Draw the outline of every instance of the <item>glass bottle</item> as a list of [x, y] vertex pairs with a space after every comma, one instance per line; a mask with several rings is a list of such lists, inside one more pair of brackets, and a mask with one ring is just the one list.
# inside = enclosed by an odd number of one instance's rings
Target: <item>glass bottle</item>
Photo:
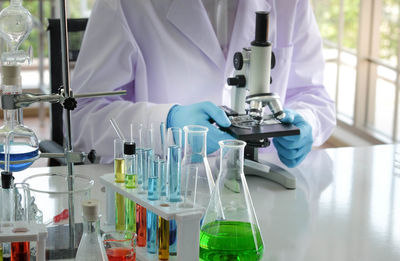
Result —
[[[13, 186], [13, 177], [11, 172], [7, 172], [3, 171], [1, 174], [1, 195], [2, 203], [1, 201], [2, 214], [1, 219], [2, 225], [6, 226], [15, 220], [15, 196]], [[3, 260], [11, 260], [11, 244], [8, 242], [3, 243]]]
[[[125, 172], [125, 187], [130, 189], [137, 188], [137, 176], [136, 159], [135, 154], [136, 146], [134, 142], [124, 142], [124, 150]], [[125, 204], [125, 227], [127, 231], [136, 232], [136, 203], [126, 197]]]
[[237, 140], [226, 140], [219, 142], [220, 148], [220, 169], [216, 184], [200, 230], [200, 260], [204, 261], [219, 260], [232, 260], [255, 261], [261, 260], [264, 250], [264, 246], [256, 215], [243, 171], [245, 142]]
[[207, 149], [206, 144], [208, 128], [206, 127], [194, 125], [184, 126], [185, 141], [184, 150], [184, 156], [182, 162], [183, 181], [182, 184], [184, 187], [184, 205], [185, 207], [196, 204], [206, 208], [208, 205], [212, 191], [214, 187], [214, 181], [207, 157], [206, 153]]
[[[9, 171], [14, 172], [24, 170], [30, 166], [38, 155], [38, 140], [34, 132], [29, 128], [23, 124], [23, 113], [22, 109], [7, 110], [3, 110], [4, 118], [4, 125], [0, 127], [0, 160], [3, 161], [6, 159], [6, 164], [0, 164], [0, 168]], [[1, 88], [2, 94], [18, 94], [22, 93], [21, 80], [20, 67], [15, 65], [7, 65], [9, 66], [2, 65], [2, 84]], [[30, 162], [20, 163], [12, 163], [20, 160], [31, 160]]]
[[83, 229], [83, 233], [77, 252], [75, 261], [103, 261], [108, 260], [103, 243], [102, 242], [100, 234], [100, 221], [98, 211], [98, 200], [87, 200], [82, 202], [83, 220], [84, 220]]

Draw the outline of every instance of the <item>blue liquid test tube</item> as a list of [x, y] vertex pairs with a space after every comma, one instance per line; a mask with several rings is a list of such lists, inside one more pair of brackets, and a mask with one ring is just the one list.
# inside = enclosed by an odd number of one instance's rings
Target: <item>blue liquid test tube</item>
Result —
[[148, 199], [151, 200], [156, 200], [160, 199], [161, 191], [161, 176], [165, 176], [166, 168], [166, 161], [157, 156], [155, 156], [152, 161], [152, 164], [150, 170], [150, 175], [148, 181]]
[[177, 225], [175, 220], [170, 220], [169, 223], [169, 230], [170, 228], [169, 235], [169, 251], [170, 255], [174, 256], [177, 255]]
[[168, 149], [168, 155], [169, 167], [168, 172], [169, 182], [168, 187], [169, 185], [168, 193], [169, 191], [169, 196], [168, 200], [171, 202], [180, 202], [181, 200], [181, 153], [182, 151], [180, 147], [176, 146], [169, 146]]
[[158, 216], [152, 212], [148, 210], [147, 211], [147, 252], [153, 254], [154, 254], [158, 252], [158, 242], [157, 238], [158, 222]]

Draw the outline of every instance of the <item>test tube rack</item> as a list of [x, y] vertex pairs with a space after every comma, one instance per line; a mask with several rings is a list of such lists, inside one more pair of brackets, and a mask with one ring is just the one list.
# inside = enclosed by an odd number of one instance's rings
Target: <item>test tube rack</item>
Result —
[[36, 261], [45, 261], [45, 251], [46, 241], [48, 233], [47, 234], [46, 226], [42, 224], [29, 224], [27, 232], [18, 232], [18, 223], [14, 223], [8, 227], [7, 224], [2, 224], [0, 234], [0, 243], [9, 242], [25, 242], [30, 241], [28, 242], [36, 241]]
[[[118, 193], [140, 205], [167, 220], [175, 220], [177, 224], [177, 255], [168, 257], [170, 261], [199, 261], [199, 243], [200, 221], [205, 209], [201, 207], [185, 208], [179, 206], [179, 204], [172, 204], [168, 202], [159, 200], [153, 201], [147, 199], [147, 193], [142, 193], [137, 189], [130, 189], [126, 188], [124, 183], [114, 183], [115, 175], [113, 174], [106, 174], [100, 177], [100, 183], [106, 187], [106, 193], [107, 201], [106, 205], [107, 219], [107, 224], [110, 225], [115, 224], [115, 193]], [[148, 254], [146, 247], [136, 247], [136, 256], [139, 261], [154, 261], [158, 260], [158, 254]]]

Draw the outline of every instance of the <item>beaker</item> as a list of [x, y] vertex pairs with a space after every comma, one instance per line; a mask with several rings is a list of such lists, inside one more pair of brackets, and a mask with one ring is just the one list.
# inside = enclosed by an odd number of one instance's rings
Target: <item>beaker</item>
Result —
[[200, 236], [200, 260], [206, 261], [217, 260], [247, 260], [256, 261], [261, 259], [264, 251], [264, 246], [260, 231], [258, 222], [246, 181], [243, 170], [244, 162], [244, 149], [247, 143], [237, 140], [225, 140], [219, 142], [220, 148], [220, 169], [214, 190], [201, 227]]
[[206, 144], [208, 128], [206, 127], [194, 125], [184, 126], [185, 141], [184, 150], [184, 156], [182, 162], [183, 181], [182, 183], [184, 187], [184, 207], [194, 205], [198, 205], [206, 208], [208, 205], [212, 191], [214, 187], [214, 181], [207, 157], [206, 153], [207, 149]]
[[68, 199], [72, 195], [75, 203], [74, 206], [75, 231], [75, 247], [77, 247], [82, 233], [82, 210], [81, 206], [82, 201], [90, 199], [91, 190], [95, 182], [88, 177], [76, 174], [73, 176], [74, 187], [74, 191], [68, 190], [67, 175], [46, 173], [30, 176], [22, 182], [29, 183], [30, 203], [29, 210], [33, 216], [29, 219], [39, 220], [35, 215], [41, 214], [42, 223], [46, 225], [48, 233], [48, 237], [46, 241], [46, 251], [49, 255], [49, 259], [73, 258], [76, 253], [70, 250], [69, 224], [69, 216]]

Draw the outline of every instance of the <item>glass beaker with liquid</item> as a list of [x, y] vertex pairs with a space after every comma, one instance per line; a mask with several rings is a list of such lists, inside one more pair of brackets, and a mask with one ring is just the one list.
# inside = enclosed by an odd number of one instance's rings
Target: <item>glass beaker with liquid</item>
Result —
[[246, 181], [243, 170], [244, 162], [244, 152], [245, 142], [237, 140], [225, 140], [219, 142], [220, 148], [220, 169], [216, 184], [200, 230], [200, 260], [204, 261], [219, 260], [232, 260], [255, 261], [261, 260], [264, 250], [264, 246], [258, 222]]

